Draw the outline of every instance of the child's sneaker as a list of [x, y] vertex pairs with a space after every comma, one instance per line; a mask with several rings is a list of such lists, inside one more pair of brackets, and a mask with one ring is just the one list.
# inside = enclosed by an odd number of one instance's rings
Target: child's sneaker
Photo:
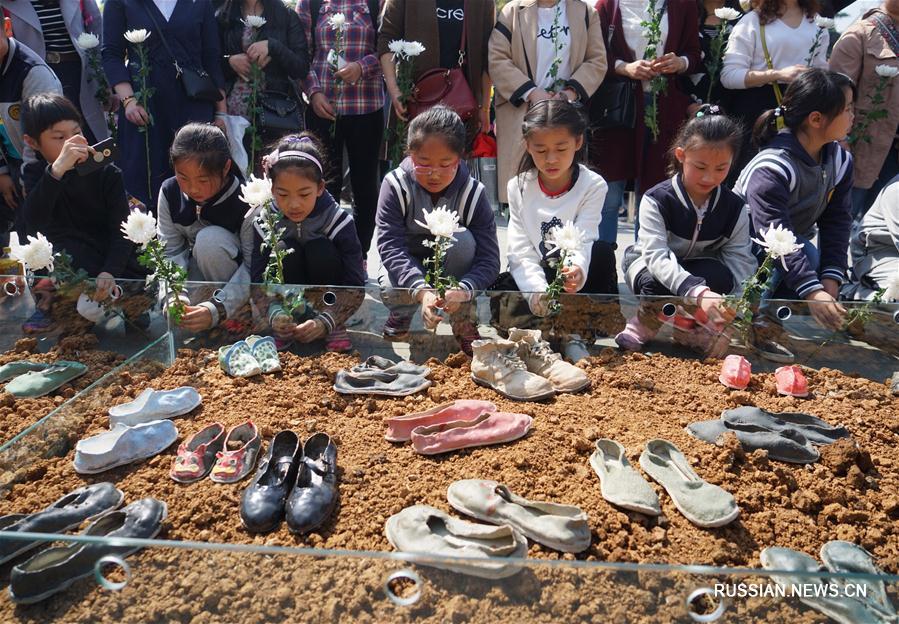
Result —
[[645, 343], [655, 336], [656, 332], [642, 324], [638, 316], [635, 316], [628, 320], [624, 330], [615, 336], [615, 343], [622, 349], [628, 351], [639, 351]]
[[473, 353], [472, 346], [473, 342], [481, 339], [477, 326], [468, 319], [455, 321], [451, 324], [454, 337], [458, 342], [463, 352], [471, 358]]
[[562, 352], [567, 360], [573, 364], [577, 364], [583, 360], [589, 359], [590, 355], [586, 342], [577, 334], [571, 334], [564, 337], [561, 342]]
[[345, 326], [339, 326], [332, 331], [328, 336], [326, 342], [326, 350], [329, 352], [343, 353], [348, 352], [352, 349], [352, 344]]
[[39, 334], [48, 332], [53, 329], [53, 322], [51, 317], [45, 312], [37, 308], [34, 313], [30, 316], [22, 326], [23, 332], [27, 334]]
[[391, 311], [385, 324], [382, 331], [383, 338], [389, 341], [401, 341], [407, 337], [413, 316], [407, 316]]

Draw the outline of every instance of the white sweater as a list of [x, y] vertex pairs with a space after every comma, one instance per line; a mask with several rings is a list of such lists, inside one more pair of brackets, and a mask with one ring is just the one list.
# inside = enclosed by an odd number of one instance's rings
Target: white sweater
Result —
[[[746, 89], [745, 80], [747, 72], [766, 70], [767, 66], [762, 45], [759, 19], [757, 11], [750, 11], [744, 15], [734, 27], [728, 40], [721, 72], [721, 82], [724, 87], [730, 89]], [[804, 65], [820, 28], [812, 20], [804, 19], [796, 29], [792, 28], [778, 18], [765, 26], [765, 39], [774, 69], [781, 69], [794, 65]], [[824, 31], [811, 63], [812, 67], [828, 68], [827, 51], [829, 43], [829, 33]]]
[[509, 269], [520, 291], [527, 293], [544, 292], [548, 285], [541, 262], [550, 251], [543, 242], [551, 229], [571, 221], [586, 233], [586, 241], [580, 252], [571, 256], [572, 264], [582, 269], [583, 278], [577, 289], [584, 287], [590, 263], [593, 243], [597, 240], [603, 205], [609, 187], [603, 178], [583, 165], [579, 165], [577, 179], [571, 189], [559, 197], [551, 198], [544, 194], [540, 188], [536, 169], [520, 176], [514, 176], [507, 185], [510, 210], [510, 216], [507, 233]]

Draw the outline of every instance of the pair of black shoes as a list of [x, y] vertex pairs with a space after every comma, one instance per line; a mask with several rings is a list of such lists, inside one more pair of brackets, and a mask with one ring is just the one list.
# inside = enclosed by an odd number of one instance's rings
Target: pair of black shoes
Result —
[[257, 473], [252, 482], [242, 495], [240, 513], [242, 523], [249, 532], [262, 533], [273, 531], [285, 516], [290, 531], [294, 533], [309, 533], [324, 523], [333, 511], [337, 498], [336, 458], [337, 448], [326, 433], [316, 433], [302, 445], [296, 433], [283, 430], [274, 436], [267, 455], [260, 463]]

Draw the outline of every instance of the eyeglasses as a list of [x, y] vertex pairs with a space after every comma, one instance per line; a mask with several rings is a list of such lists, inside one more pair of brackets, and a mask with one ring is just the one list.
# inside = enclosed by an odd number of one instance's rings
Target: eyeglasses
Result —
[[427, 176], [438, 174], [437, 175], [448, 173], [458, 167], [460, 161], [458, 158], [454, 163], [444, 166], [425, 166], [417, 164], [413, 161], [413, 168], [416, 174]]

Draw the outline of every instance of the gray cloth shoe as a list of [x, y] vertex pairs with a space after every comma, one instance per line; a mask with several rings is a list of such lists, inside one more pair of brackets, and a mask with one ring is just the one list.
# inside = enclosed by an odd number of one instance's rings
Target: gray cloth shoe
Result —
[[388, 540], [398, 551], [436, 557], [458, 557], [472, 559], [471, 564], [455, 561], [421, 561], [420, 564], [474, 576], [493, 579], [504, 578], [518, 573], [523, 567], [503, 560], [510, 559], [525, 559], [527, 555], [527, 539], [513, 527], [476, 524], [456, 519], [437, 509], [426, 505], [414, 505], [392, 516], [386, 521], [385, 532]]
[[559, 551], [577, 553], [589, 548], [591, 537], [587, 515], [579, 507], [548, 502], [533, 502], [512, 493], [506, 486], [495, 481], [474, 479], [454, 481], [447, 490], [447, 499], [452, 507], [464, 514], [494, 524], [511, 526], [532, 540]]
[[727, 427], [732, 428], [747, 425], [774, 432], [789, 430], [797, 431], [813, 444], [820, 445], [828, 445], [842, 438], [850, 438], [850, 433], [842, 426], [834, 426], [819, 418], [808, 414], [787, 412], [779, 413], [770, 412], [754, 406], [742, 406], [737, 408], [723, 411], [721, 417]]
[[657, 516], [662, 514], [657, 494], [650, 485], [631, 465], [627, 459], [624, 447], [616, 441], [608, 439], [598, 439], [596, 443], [596, 451], [590, 456], [590, 463], [600, 480], [601, 494], [605, 500], [617, 506], [652, 516]]
[[120, 423], [124, 425], [131, 426], [160, 419], [170, 419], [186, 414], [200, 405], [203, 399], [195, 388], [187, 386], [183, 386], [172, 390], [162, 390], [158, 391], [148, 387], [132, 401], [112, 407], [108, 410], [111, 428]]
[[0, 384], [13, 378], [28, 372], [45, 370], [51, 366], [51, 363], [35, 362], [28, 360], [18, 360], [0, 366]]
[[[835, 573], [863, 574], [873, 576], [882, 576], [883, 572], [876, 566], [871, 555], [863, 548], [850, 542], [839, 540], [835, 540], [825, 543], [821, 548], [820, 557], [829, 571]], [[885, 585], [883, 581], [851, 579], [847, 582], [864, 584], [867, 588], [865, 599], [858, 598], [869, 607], [882, 614], [885, 620], [889, 622], [897, 622], [897, 613], [887, 594]]]
[[423, 377], [427, 377], [431, 372], [429, 367], [417, 365], [409, 361], [403, 360], [396, 362], [384, 357], [373, 355], [368, 358], [362, 363], [352, 367], [350, 371], [354, 373], [361, 373], [373, 371], [378, 371], [390, 373], [415, 375]]
[[390, 396], [406, 396], [427, 389], [431, 384], [430, 380], [418, 375], [390, 373], [381, 371], [351, 372], [353, 371], [340, 370], [337, 374], [333, 389], [342, 394], [370, 394]]
[[118, 424], [110, 430], [77, 442], [73, 464], [75, 471], [80, 474], [93, 474], [152, 457], [160, 453], [174, 443], [178, 436], [178, 429], [172, 421], [163, 419], [137, 425], [133, 427]]
[[693, 423], [684, 428], [688, 433], [701, 440], [715, 444], [723, 434], [729, 431], [734, 433], [743, 448], [749, 451], [764, 449], [771, 459], [785, 462], [802, 464], [813, 463], [819, 459], [819, 452], [799, 431], [786, 427], [779, 431], [771, 431], [748, 424], [730, 424], [718, 419]]
[[[810, 597], [814, 590], [810, 591], [804, 587], [808, 585], [818, 586], [825, 585], [825, 580], [818, 577], [771, 573], [771, 578], [790, 593], [792, 587], [802, 587], [802, 593], [805, 597], [799, 597], [801, 602], [826, 615], [840, 624], [881, 624], [885, 622], [873, 610], [866, 608], [862, 602], [845, 596], [829, 597], [826, 590], [822, 587], [819, 596]], [[802, 572], [811, 573], [820, 572], [820, 566], [816, 560], [807, 554], [787, 548], [777, 547], [767, 547], [760, 552], [760, 560], [764, 569], [781, 572]]]
[[718, 486], [706, 482], [697, 475], [679, 449], [669, 440], [655, 439], [647, 442], [640, 459], [640, 465], [647, 474], [663, 486], [680, 512], [693, 523], [702, 527], [718, 527], [726, 525], [738, 517], [740, 511], [732, 495]]

